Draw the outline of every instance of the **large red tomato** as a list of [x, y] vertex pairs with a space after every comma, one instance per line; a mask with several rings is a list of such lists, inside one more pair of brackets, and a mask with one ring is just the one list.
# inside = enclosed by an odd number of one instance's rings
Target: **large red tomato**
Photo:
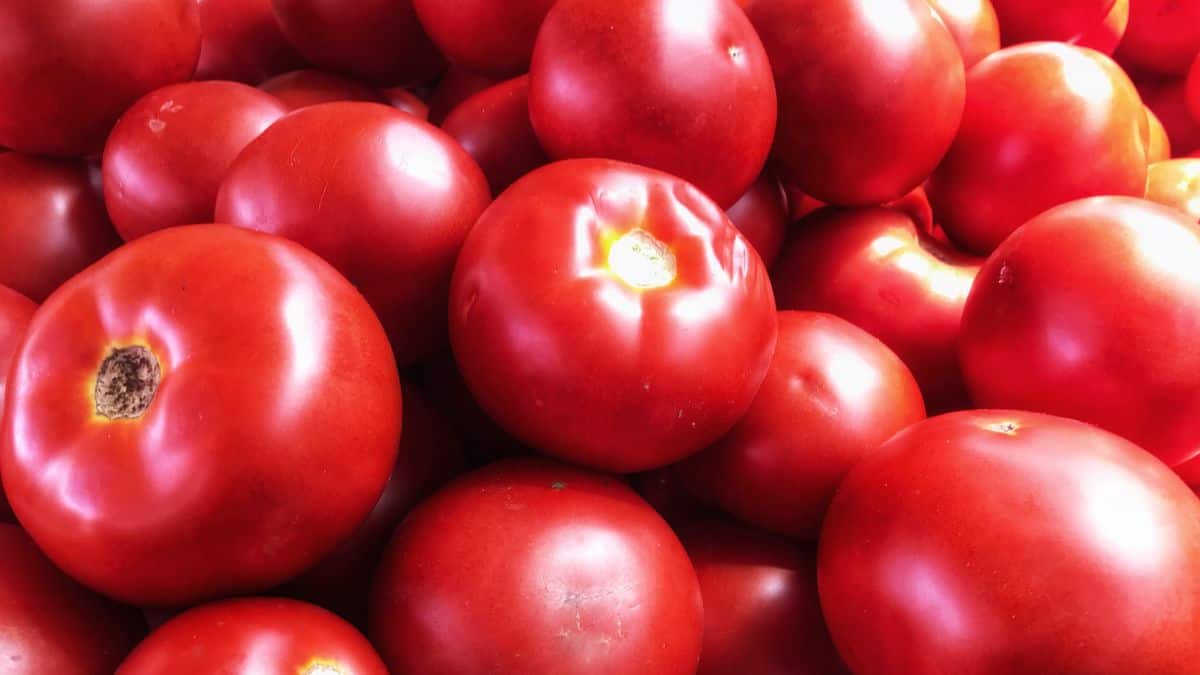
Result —
[[394, 675], [461, 675], [465, 673], [519, 673], [523, 675], [694, 675], [699, 660], [704, 615], [696, 577], [686, 553], [666, 523], [627, 486], [613, 478], [538, 460], [509, 460], [462, 477], [417, 507], [396, 531], [375, 580], [371, 608], [371, 635]]
[[237, 154], [289, 109], [276, 97], [240, 83], [216, 81], [170, 85], [145, 96], [121, 117], [106, 143], [103, 161], [103, 185], [107, 210], [122, 238], [129, 240], [169, 226], [213, 222], [218, 187]]
[[365, 637], [345, 622], [323, 609], [297, 601], [275, 598], [246, 598], [209, 604], [188, 611], [168, 621], [156, 630], [129, 655], [116, 671], [116, 675], [387, 675], [386, 667]]
[[1117, 53], [1118, 57], [1122, 62], [1138, 68], [1171, 75], [1184, 75], [1200, 48], [1200, 0], [1131, 0], [1129, 27]]
[[529, 114], [529, 78], [526, 76], [493, 86], [470, 97], [455, 108], [442, 124], [443, 130], [454, 138], [477, 161], [487, 178], [493, 194], [498, 194], [524, 175], [549, 162], [532, 127]]
[[35, 158], [17, 153], [2, 153], [0, 157], [0, 283], [40, 302], [62, 283], [119, 245], [120, 240], [108, 218], [101, 195], [94, 184], [89, 166], [82, 161]]
[[776, 96], [766, 52], [744, 12], [730, 0], [559, 0], [546, 18], [536, 44], [531, 68], [530, 111], [534, 127], [547, 152], [555, 158], [601, 157], [631, 162], [668, 172], [692, 182], [725, 209], [738, 200], [763, 170], [776, 125]]
[[980, 406], [1033, 410], [1082, 420], [1121, 434], [1173, 466], [1200, 454], [1200, 354], [1195, 341], [1200, 331], [1200, 230], [1195, 219], [1180, 211], [1140, 199], [1124, 198], [1094, 198], [1063, 205], [1031, 220], [1000, 247], [986, 262], [965, 307], [960, 344], [960, 359], [972, 398]]
[[195, 78], [199, 80], [230, 80], [255, 85], [274, 75], [303, 67], [305, 62], [284, 37], [273, 12], [270, 0], [198, 0], [201, 35], [201, 48]]
[[528, 71], [536, 37], [544, 19], [556, 0], [457, 0], [450, 2], [443, 0], [411, 0], [417, 16], [433, 41], [450, 61], [469, 70], [501, 78], [513, 77]]
[[446, 297], [454, 263], [467, 233], [491, 199], [485, 177], [470, 156], [448, 135], [415, 117], [383, 105], [360, 103], [330, 103], [299, 110], [279, 121], [246, 148], [229, 171], [217, 198], [216, 220], [289, 237], [321, 255], [354, 282], [381, 318], [401, 365], [430, 354], [445, 342]]
[[1056, 0], [1050, 3], [1043, 0], [991, 0], [999, 19], [1004, 44], [1009, 45], [1018, 43], [1038, 41], [1072, 41], [1087, 33], [1103, 22], [1115, 4], [1117, 0]]
[[10, 369], [0, 462], [5, 490], [18, 518], [45, 552], [70, 575], [111, 596], [142, 605], [178, 605], [209, 597], [268, 588], [305, 570], [351, 533], [377, 501], [397, 454], [401, 406], [399, 380], [384, 333], [368, 305], [349, 283], [313, 254], [284, 239], [226, 226], [173, 227], [130, 243], [64, 285], [37, 311]]
[[1176, 78], [1168, 80], [1142, 79], [1137, 82], [1138, 90], [1145, 104], [1159, 120], [1169, 138], [1171, 150], [1175, 156], [1184, 156], [1200, 148], [1200, 120], [1193, 117], [1189, 110], [1186, 80]]
[[1145, 199], [1162, 204], [1175, 207], [1189, 214], [1195, 222], [1200, 222], [1200, 159], [1192, 158], [1183, 158], [1150, 164]]
[[344, 101], [376, 102], [381, 103], [386, 101], [380, 92], [360, 82], [319, 70], [303, 69], [280, 74], [261, 83], [257, 88], [276, 97], [291, 111], [317, 104]]
[[608, 160], [571, 160], [548, 165], [517, 182], [484, 213], [466, 241], [455, 271], [450, 304], [451, 341], [463, 375], [485, 410], [517, 437], [548, 454], [604, 470], [633, 472], [661, 466], [693, 453], [724, 434], [747, 409], [767, 370], [776, 337], [776, 318], [769, 280], [762, 261], [714, 203], [685, 181], [650, 169]]
[[1144, 192], [1146, 173], [1146, 120], [1141, 100], [1129, 79], [1112, 60], [1097, 52], [1059, 43], [1036, 43], [1007, 48], [984, 59], [968, 75], [966, 114], [953, 146], [927, 188], [938, 220], [952, 240], [971, 251], [985, 256], [1026, 220], [1049, 208], [1079, 198], [1103, 194], [1139, 196]]
[[819, 596], [835, 642], [855, 675], [1033, 675], [1192, 675], [1200, 658], [1200, 500], [1163, 465], [1133, 444], [1087, 424], [1026, 412], [972, 411], [930, 419], [899, 434], [849, 472], [827, 516], [819, 553]]
[[778, 257], [790, 223], [790, 213], [786, 192], [775, 174], [768, 170], [763, 173], [740, 199], [727, 210], [727, 216], [754, 248], [769, 269]]
[[117, 117], [140, 96], [158, 87], [191, 78], [200, 53], [200, 24], [194, 0], [8, 0], [0, 4], [0, 145], [23, 152], [62, 155], [83, 155], [98, 152]]
[[995, 9], [991, 0], [927, 0], [946, 25], [958, 46], [966, 68], [969, 68], [985, 57], [1001, 48], [1000, 29]]

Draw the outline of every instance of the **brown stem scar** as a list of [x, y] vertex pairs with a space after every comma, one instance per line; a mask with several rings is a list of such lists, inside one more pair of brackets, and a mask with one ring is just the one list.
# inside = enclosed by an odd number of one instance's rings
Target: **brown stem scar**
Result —
[[96, 413], [108, 419], [137, 419], [143, 416], [153, 400], [161, 379], [161, 367], [155, 356], [148, 348], [141, 346], [131, 346], [112, 350], [105, 358], [98, 369], [94, 393]]

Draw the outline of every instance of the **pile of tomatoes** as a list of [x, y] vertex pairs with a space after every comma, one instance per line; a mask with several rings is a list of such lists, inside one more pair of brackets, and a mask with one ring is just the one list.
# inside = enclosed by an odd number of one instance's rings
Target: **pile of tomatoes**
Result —
[[0, 673], [40, 675], [1196, 675], [1200, 668], [1200, 470], [1200, 0], [0, 0], [0, 250]]

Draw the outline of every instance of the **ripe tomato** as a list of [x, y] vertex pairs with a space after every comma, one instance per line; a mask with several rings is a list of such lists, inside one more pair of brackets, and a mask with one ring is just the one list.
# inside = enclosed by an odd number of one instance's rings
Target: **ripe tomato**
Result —
[[664, 521], [627, 486], [615, 479], [539, 460], [509, 460], [462, 477], [417, 507], [403, 522], [390, 543], [375, 580], [371, 608], [371, 636], [394, 675], [460, 675], [464, 673], [496, 673], [598, 675], [693, 675], [698, 664], [703, 628], [703, 612], [697, 579], [685, 551]]
[[712, 487], [717, 504], [741, 520], [771, 532], [816, 541], [828, 504], [845, 473], [892, 435], [926, 416], [919, 386], [904, 363], [879, 340], [844, 320], [828, 314], [784, 311], [779, 314], [779, 338], [767, 376], [751, 407], [729, 434], [685, 463], [716, 479]]
[[1147, 453], [1121, 438], [1076, 421], [1025, 412], [971, 411], [934, 418], [908, 428], [854, 468], [842, 484], [827, 516], [819, 553], [820, 597], [833, 639], [856, 675], [943, 675], [1028, 675], [1033, 673], [1182, 675], [1194, 673], [1200, 658], [1200, 575], [1200, 502], [1180, 480]]
[[276, 97], [291, 111], [318, 104], [343, 101], [386, 102], [380, 92], [362, 83], [318, 70], [306, 69], [285, 73], [272, 78], [260, 84], [258, 88]]
[[609, 471], [634, 472], [662, 466], [699, 450], [728, 431], [749, 406], [765, 374], [776, 339], [776, 318], [769, 280], [762, 262], [715, 204], [685, 181], [650, 169], [608, 160], [571, 160], [548, 165], [517, 182], [487, 210], [471, 232], [459, 258], [451, 292], [451, 339], [460, 368], [483, 408], [514, 436], [553, 456]]
[[991, 0], [927, 0], [946, 25], [958, 46], [966, 68], [970, 68], [983, 58], [999, 49], [1001, 45], [1000, 28], [996, 12]]
[[271, 587], [311, 566], [354, 530], [376, 502], [394, 462], [400, 427], [400, 387], [391, 353], [377, 319], [354, 287], [314, 255], [287, 240], [224, 226], [193, 226], [167, 229], [130, 243], [68, 282], [38, 310], [10, 368], [0, 470], [14, 512], [42, 549], [65, 571], [95, 589], [137, 605], [162, 606]]
[[1120, 434], [1174, 466], [1200, 453], [1200, 351], [1195, 350], [1195, 337], [1200, 328], [1200, 229], [1188, 214], [1137, 198], [1094, 198], [1071, 203], [1044, 213], [1021, 228], [988, 259], [966, 304], [960, 342], [960, 358], [973, 400], [982, 407], [1002, 407], [1038, 411], [1082, 420]]
[[388, 675], [383, 662], [365, 638], [351, 626], [327, 611], [305, 603], [277, 598], [245, 598], [209, 604], [188, 611], [166, 622], [133, 651], [117, 670], [115, 675], [176, 675], [210, 673], [228, 675]]
[[492, 193], [497, 195], [522, 176], [549, 162], [532, 127], [529, 114], [529, 78], [525, 76], [489, 88], [472, 96], [455, 108], [442, 124], [443, 130], [454, 138], [477, 162], [487, 177]]
[[1200, 160], [1191, 157], [1154, 163], [1149, 166], [1146, 194], [1146, 199], [1182, 210], [1190, 215], [1195, 222], [1200, 222]]
[[[874, 205], [898, 199], [925, 181], [949, 146], [962, 117], [964, 94], [963, 60], [949, 31], [930, 9], [926, 0], [753, 0], [746, 10], [764, 42], [774, 70], [781, 108], [774, 152], [783, 171], [781, 178], [822, 202], [849, 205]], [[705, 162], [724, 155], [705, 151]]]
[[193, 82], [167, 86], [143, 97], [121, 117], [106, 143], [103, 164], [104, 195], [108, 213], [121, 236], [128, 241], [165, 227], [213, 221], [218, 186], [236, 157], [244, 147], [289, 110], [278, 98], [243, 84], [231, 82]]
[[427, 104], [415, 94], [403, 87], [392, 87], [379, 91], [388, 104], [397, 109], [413, 115], [423, 120], [428, 120], [429, 109]]
[[1144, 192], [1146, 173], [1145, 113], [1136, 89], [1116, 64], [1097, 52], [1059, 43], [1036, 43], [1007, 48], [984, 59], [968, 75], [966, 112], [955, 142], [930, 182], [928, 192], [939, 221], [952, 240], [971, 252], [986, 255], [1026, 220], [1051, 207], [1082, 197], [1104, 194], [1140, 196]]
[[786, 192], [775, 174], [769, 170], [764, 172], [737, 202], [726, 211], [730, 220], [750, 243], [768, 268], [772, 266], [779, 254], [790, 223], [790, 215]]
[[1163, 123], [1150, 107], [1146, 105], [1145, 110], [1147, 119], [1148, 129], [1147, 158], [1148, 165], [1172, 159], [1172, 149], [1170, 139]]
[[382, 319], [400, 363], [407, 365], [445, 344], [446, 301], [453, 264], [467, 233], [490, 200], [486, 179], [470, 156], [446, 134], [419, 119], [383, 105], [341, 102], [309, 107], [281, 119], [245, 149], [229, 171], [217, 197], [217, 221], [289, 237], [324, 257], [356, 285]]
[[501, 82], [488, 77], [471, 72], [456, 66], [451, 65], [441, 79], [428, 100], [430, 109], [428, 118], [431, 123], [438, 125], [442, 124], [451, 111], [468, 98]]
[[275, 18], [270, 0], [198, 0], [201, 35], [201, 47], [195, 80], [230, 80], [255, 85], [272, 76], [303, 67], [306, 63], [285, 38]]
[[1200, 0], [1134, 0], [1131, 4], [1129, 25], [1117, 55], [1122, 62], [1138, 68], [1169, 75], [1185, 75], [1200, 47]]
[[776, 96], [766, 52], [744, 12], [729, 0], [559, 0], [546, 18], [536, 44], [531, 69], [529, 104], [534, 129], [549, 155], [556, 158], [601, 157], [631, 162], [668, 172], [692, 182], [725, 209], [738, 200], [763, 170], [776, 125]]
[[143, 94], [169, 83], [190, 79], [196, 66], [200, 49], [200, 27], [195, 0], [8, 0], [0, 4], [0, 122], [0, 145], [28, 153], [80, 156], [100, 151], [110, 128], [122, 112]]
[[433, 41], [451, 62], [469, 70], [499, 78], [512, 78], [528, 71], [536, 37], [546, 15], [556, 0], [457, 0], [451, 4], [444, 0], [412, 0], [413, 6], [421, 23]]
[[1137, 82], [1137, 87], [1145, 105], [1152, 110], [1163, 126], [1169, 138], [1172, 152], [1177, 156], [1184, 156], [1200, 148], [1200, 121], [1193, 117], [1188, 108], [1188, 98], [1185, 79], [1162, 80], [1144, 79]]
[[1000, 25], [1004, 44], [1009, 45], [1018, 43], [1040, 41], [1072, 41], [1086, 34], [1102, 23], [1115, 5], [1116, 0], [1060, 0], [1050, 3], [1039, 0], [992, 0]]

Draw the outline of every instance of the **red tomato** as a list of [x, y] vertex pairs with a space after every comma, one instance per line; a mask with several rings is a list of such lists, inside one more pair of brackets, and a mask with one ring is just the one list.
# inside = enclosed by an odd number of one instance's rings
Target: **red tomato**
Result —
[[725, 437], [687, 462], [716, 480], [712, 487], [717, 504], [743, 521], [775, 533], [816, 541], [828, 504], [846, 472], [895, 433], [926, 417], [919, 386], [904, 363], [879, 340], [837, 316], [808, 312], [780, 312], [779, 339], [765, 380], [749, 410]]
[[0, 283], [40, 302], [66, 280], [119, 245], [120, 240], [108, 219], [100, 193], [93, 185], [89, 167], [81, 161], [42, 159], [14, 153], [2, 153], [0, 157]]
[[1177, 208], [1189, 214], [1195, 222], [1200, 222], [1200, 159], [1189, 158], [1158, 162], [1150, 165], [1148, 175], [1147, 187], [1145, 196], [1148, 200]]
[[727, 210], [727, 216], [754, 248], [768, 268], [777, 260], [790, 222], [790, 214], [786, 192], [772, 171], [765, 171], [743, 196]]
[[[3, 410], [3, 406], [7, 375], [12, 356], [25, 333], [28, 325], [38, 306], [23, 295], [0, 284], [0, 410]], [[0, 491], [0, 521], [13, 521], [14, 517], [6, 499]]]
[[245, 598], [209, 604], [188, 611], [170, 620], [156, 630], [130, 654], [115, 675], [198, 675], [202, 674], [245, 675], [388, 675], [385, 665], [366, 639], [351, 626], [327, 611], [305, 603], [277, 598]]
[[201, 49], [195, 78], [199, 80], [231, 80], [254, 85], [277, 74], [304, 67], [305, 61], [286, 40], [275, 18], [270, 0], [198, 0], [201, 35]]
[[359, 82], [336, 75], [317, 70], [306, 69], [285, 73], [272, 78], [260, 84], [258, 88], [274, 96], [281, 101], [292, 111], [317, 104], [344, 101], [377, 102], [381, 103], [386, 102], [380, 92]]
[[1082, 47], [1088, 47], [1109, 55], [1113, 53], [1121, 42], [1128, 26], [1130, 15], [1130, 0], [1117, 0], [1103, 20], [1092, 28], [1073, 40], [1072, 43]]
[[304, 571], [355, 530], [377, 500], [394, 462], [400, 427], [400, 389], [391, 352], [376, 317], [351, 285], [313, 254], [286, 240], [225, 226], [170, 228], [130, 243], [64, 285], [37, 311], [10, 370], [0, 463], [5, 490], [19, 519], [43, 550], [69, 574], [104, 593], [141, 606], [170, 606], [230, 593], [263, 590]]
[[963, 317], [959, 356], [973, 401], [980, 406], [1032, 410], [1083, 420], [1129, 438], [1173, 466], [1200, 453], [1200, 351], [1195, 350], [1195, 338], [1200, 330], [1200, 230], [1192, 216], [1137, 198], [1095, 198], [1074, 202], [1042, 214], [1021, 228], [988, 259], [968, 300]]
[[105, 204], [115, 226], [126, 241], [166, 227], [213, 221], [217, 191], [227, 171], [240, 151], [273, 123], [289, 111], [278, 98], [240, 83], [216, 81], [170, 85], [145, 96], [121, 117], [106, 144], [103, 163]]
[[1188, 111], [1193, 121], [1200, 121], [1200, 54], [1198, 54], [1189, 72], [1186, 82], [1186, 101]]
[[[785, 180], [822, 202], [850, 205], [873, 205], [897, 199], [923, 183], [951, 143], [962, 116], [964, 95], [963, 61], [952, 36], [925, 0], [754, 0], [746, 10], [762, 38], [774, 68], [781, 115], [774, 149]], [[709, 162], [724, 155], [707, 151], [702, 156]]]
[[271, 0], [283, 33], [303, 56], [322, 68], [347, 74], [379, 85], [406, 85], [423, 83], [434, 79], [444, 70], [445, 62], [426, 34], [418, 20], [411, 0], [356, 0], [352, 3], [341, 0]]
[[958, 46], [966, 68], [970, 68], [983, 58], [1001, 48], [1000, 29], [995, 9], [991, 0], [927, 0], [946, 25]]
[[464, 69], [451, 65], [434, 90], [429, 101], [430, 112], [428, 118], [431, 123], [440, 125], [454, 108], [475, 94], [495, 85], [501, 83], [489, 77], [473, 73]]
[[454, 138], [477, 161], [487, 178], [493, 194], [499, 194], [520, 177], [549, 162], [532, 127], [529, 112], [529, 78], [525, 76], [496, 85], [472, 96], [455, 108], [442, 124], [443, 130]]
[[724, 209], [736, 203], [763, 170], [776, 125], [776, 96], [766, 52], [744, 12], [729, 0], [559, 0], [546, 18], [533, 55], [529, 101], [533, 126], [547, 153], [556, 158], [601, 157], [631, 162], [672, 173], [696, 185]]
[[1056, 0], [1050, 3], [1043, 0], [991, 0], [999, 20], [1004, 45], [1009, 45], [1018, 43], [1040, 41], [1072, 41], [1093, 30], [1104, 22], [1117, 0]]
[[698, 664], [703, 628], [703, 612], [697, 579], [685, 552], [665, 522], [627, 486], [615, 479], [539, 460], [509, 460], [462, 477], [417, 507], [403, 522], [388, 547], [374, 584], [371, 608], [371, 634], [394, 675], [460, 675], [464, 673], [519, 673], [523, 675], [693, 675]]
[[1169, 75], [1185, 75], [1200, 47], [1200, 0], [1132, 0], [1129, 25], [1117, 54], [1122, 62], [1138, 68]]
[[163, 85], [191, 78], [200, 52], [200, 26], [195, 0], [7, 0], [0, 4], [0, 122], [0, 145], [28, 153], [79, 156], [99, 152], [107, 134], [121, 113], [142, 95]]
[[698, 675], [850, 675], [831, 642], [819, 604], [815, 550], [730, 524], [711, 522], [686, 528], [681, 537], [697, 573], [705, 608], [704, 641]]
[[772, 273], [780, 308], [827, 312], [848, 320], [881, 340], [905, 362], [920, 385], [929, 411], [940, 412], [969, 406], [955, 353], [963, 305], [982, 261], [962, 254], [934, 240], [904, 213], [886, 208], [840, 211], [823, 209], [795, 226]]
[[572, 160], [552, 164], [525, 177], [496, 200], [472, 230], [458, 260], [451, 291], [451, 339], [461, 371], [484, 409], [513, 435], [548, 454], [606, 471], [633, 472], [662, 466], [699, 450], [725, 433], [747, 409], [767, 370], [776, 335], [776, 318], [769, 280], [763, 263], [719, 209], [694, 187], [678, 178], [646, 168], [605, 160]]
[[966, 114], [955, 142], [930, 182], [927, 190], [940, 223], [953, 241], [970, 251], [985, 256], [1026, 220], [1051, 207], [1082, 197], [1104, 194], [1140, 196], [1144, 191], [1146, 176], [1145, 114], [1140, 98], [1128, 78], [1113, 61], [1094, 51], [1057, 43], [1037, 43], [1007, 48], [985, 59], [969, 73]]
[[819, 553], [819, 596], [836, 645], [856, 675], [1029, 675], [1034, 673], [1191, 675], [1200, 659], [1200, 575], [1200, 503], [1187, 487], [1147, 453], [1120, 438], [1079, 422], [1026, 412], [972, 411], [934, 418], [907, 429], [853, 469], [842, 484], [827, 516]]
[[403, 87], [389, 87], [380, 92], [385, 100], [393, 107], [413, 115], [423, 120], [427, 120], [429, 112], [428, 105], [420, 98], [409, 90]]
[[[1171, 142], [1163, 123], [1150, 107], [1146, 105], [1145, 110], [1147, 119], [1148, 129], [1147, 158], [1148, 165], [1169, 160], [1172, 156]], [[1148, 173], [1151, 167], [1148, 166]]]
[[1170, 146], [1175, 156], [1184, 156], [1200, 148], [1200, 122], [1189, 113], [1187, 101], [1186, 81], [1181, 79], [1163, 81], [1151, 80], [1139, 80], [1137, 86], [1145, 105], [1153, 111], [1163, 126], [1170, 140]]
[[433, 41], [451, 62], [470, 70], [499, 78], [509, 78], [528, 72], [535, 40], [542, 22], [556, 0], [457, 0], [451, 4], [443, 0], [411, 0], [417, 16]]

